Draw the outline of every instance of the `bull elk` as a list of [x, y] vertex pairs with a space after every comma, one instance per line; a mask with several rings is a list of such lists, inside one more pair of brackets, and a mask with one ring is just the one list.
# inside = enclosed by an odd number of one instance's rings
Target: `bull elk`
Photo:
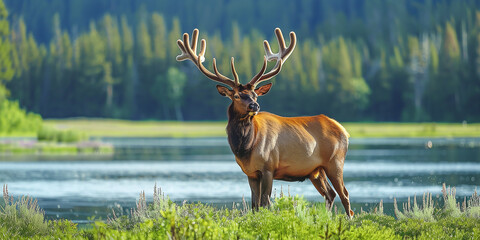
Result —
[[[246, 84], [240, 84], [235, 68], [233, 56], [231, 60], [231, 69], [234, 79], [229, 78], [218, 72], [215, 58], [213, 58], [213, 73], [206, 69], [202, 63], [205, 59], [206, 41], [202, 38], [200, 51], [197, 56], [198, 29], [193, 30], [191, 42], [187, 33], [183, 34], [183, 41], [179, 39], [177, 43], [182, 53], [176, 57], [177, 61], [191, 60], [206, 77], [230, 87], [231, 89], [221, 85], [216, 86], [220, 95], [230, 98], [232, 102], [228, 109], [228, 124], [226, 128], [229, 144], [238, 164], [246, 175], [251, 189], [252, 209], [269, 206], [272, 189], [273, 179], [289, 181], [302, 181], [308, 178], [313, 184], [320, 194], [325, 197], [327, 209], [331, 209], [336, 194], [328, 182], [328, 178], [338, 194], [348, 216], [352, 217], [354, 213], [350, 207], [349, 196], [343, 180], [343, 166], [348, 147], [348, 141], [349, 135], [343, 126], [336, 121], [324, 115], [305, 117], [283, 117], [267, 112], [259, 112], [260, 107], [257, 101], [257, 97], [267, 94], [272, 86], [272, 82], [256, 88], [259, 83], [270, 79], [279, 73], [283, 64], [294, 50], [296, 43], [296, 36], [294, 32], [290, 32], [290, 46], [286, 46], [281, 30], [278, 27], [275, 31], [279, 46], [279, 53], [272, 53], [268, 41], [264, 41], [265, 54], [261, 70]], [[276, 61], [275, 66], [266, 74], [267, 61]]]

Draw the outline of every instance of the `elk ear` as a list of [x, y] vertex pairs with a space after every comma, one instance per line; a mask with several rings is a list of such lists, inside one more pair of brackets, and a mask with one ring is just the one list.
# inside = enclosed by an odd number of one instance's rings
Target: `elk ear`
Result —
[[267, 94], [271, 88], [273, 84], [271, 83], [264, 85], [256, 89], [255, 88], [255, 93], [259, 96], [261, 96]]
[[231, 98], [231, 97], [233, 93], [232, 92], [234, 91], [227, 89], [229, 88], [219, 85], [216, 86], [218, 91], [220, 95], [225, 96]]

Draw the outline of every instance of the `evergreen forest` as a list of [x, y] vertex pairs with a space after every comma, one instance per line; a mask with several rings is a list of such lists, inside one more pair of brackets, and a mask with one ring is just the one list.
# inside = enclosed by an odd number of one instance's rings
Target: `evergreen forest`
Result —
[[20, 106], [45, 118], [89, 117], [143, 120], [225, 120], [229, 100], [220, 96], [215, 88], [215, 83], [202, 75], [191, 62], [176, 62], [175, 57], [180, 53], [176, 41], [185, 32], [191, 33], [194, 28], [200, 29], [200, 38], [207, 39], [206, 66], [211, 70], [212, 59], [216, 57], [220, 73], [231, 76], [229, 59], [234, 56], [237, 71], [243, 84], [248, 81], [261, 69], [264, 52], [262, 41], [267, 39], [275, 52], [278, 47], [274, 32], [275, 27], [280, 27], [288, 45], [288, 32], [296, 31], [298, 42], [295, 51], [285, 63], [280, 74], [272, 80], [274, 85], [269, 94], [259, 99], [262, 110], [285, 116], [325, 114], [341, 121], [480, 122], [480, 2], [473, 0], [298, 0], [257, 1], [209, 0], [200, 1], [138, 0], [0, 0], [0, 100], [6, 98], [19, 102]]

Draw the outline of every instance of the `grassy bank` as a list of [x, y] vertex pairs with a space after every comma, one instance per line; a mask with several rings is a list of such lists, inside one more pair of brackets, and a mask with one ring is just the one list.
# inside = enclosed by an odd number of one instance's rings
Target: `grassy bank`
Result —
[[480, 137], [480, 123], [469, 124], [453, 123], [345, 123], [343, 124], [353, 138], [385, 137]]
[[257, 212], [250, 211], [245, 203], [231, 209], [219, 209], [203, 204], [187, 204], [177, 205], [160, 193], [159, 189], [155, 188], [152, 203], [147, 204], [144, 193], [141, 193], [135, 209], [128, 215], [115, 215], [106, 221], [97, 221], [88, 229], [78, 229], [76, 225], [67, 220], [45, 221], [43, 212], [32, 198], [22, 198], [16, 201], [9, 197], [8, 189], [4, 187], [4, 202], [0, 210], [0, 237], [7, 239], [476, 239], [480, 233], [480, 199], [476, 192], [470, 198], [458, 203], [455, 198], [455, 190], [444, 186], [442, 203], [434, 203], [429, 194], [424, 195], [421, 201], [416, 199], [404, 204], [403, 209], [395, 207], [395, 217], [383, 214], [382, 203], [371, 211], [357, 213], [353, 219], [346, 219], [345, 214], [327, 211], [322, 203], [313, 204], [298, 197], [282, 196], [275, 198], [271, 207]]
[[168, 137], [179, 138], [202, 137], [217, 137], [226, 136], [225, 130], [226, 122], [193, 122], [147, 121], [134, 121], [107, 119], [71, 119], [67, 120], [46, 120], [45, 125], [59, 129], [71, 129], [83, 132], [92, 137]]
[[[179, 122], [157, 121], [134, 121], [103, 119], [70, 119], [66, 120], [46, 120], [45, 125], [58, 129], [70, 129], [79, 131], [93, 137], [172, 137], [179, 138], [202, 137], [226, 137], [226, 131], [225, 133], [226, 122]], [[442, 123], [342, 123], [353, 138], [386, 137], [480, 137], [480, 124]]]
[[17, 140], [13, 141], [9, 140], [0, 140], [0, 155], [16, 155], [20, 154], [45, 155], [56, 155], [63, 154], [67, 155], [90, 154], [113, 154], [114, 150], [113, 146], [110, 144], [98, 142], [89, 142], [67, 143], [45, 142], [40, 142], [32, 140]]

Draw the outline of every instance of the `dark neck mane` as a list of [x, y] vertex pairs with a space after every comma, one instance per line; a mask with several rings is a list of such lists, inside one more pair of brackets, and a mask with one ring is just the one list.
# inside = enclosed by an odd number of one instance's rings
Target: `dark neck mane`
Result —
[[238, 114], [235, 110], [234, 111], [233, 102], [228, 109], [228, 119], [227, 131], [229, 143], [232, 151], [238, 159], [246, 160], [249, 159], [254, 145], [255, 135], [255, 129], [252, 120], [253, 117]]

